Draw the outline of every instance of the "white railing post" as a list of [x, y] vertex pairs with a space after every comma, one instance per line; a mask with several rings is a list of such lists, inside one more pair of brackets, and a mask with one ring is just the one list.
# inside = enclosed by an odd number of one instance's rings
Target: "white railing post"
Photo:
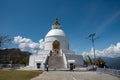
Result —
[[62, 53], [64, 62], [65, 68], [67, 68], [67, 61], [64, 53]]

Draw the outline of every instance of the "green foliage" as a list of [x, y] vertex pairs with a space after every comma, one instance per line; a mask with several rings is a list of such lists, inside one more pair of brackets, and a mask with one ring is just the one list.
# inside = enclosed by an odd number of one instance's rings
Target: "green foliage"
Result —
[[97, 65], [97, 66], [102, 68], [107, 67], [107, 66], [104, 60], [99, 57], [94, 61], [96, 62], [93, 62], [93, 61], [89, 55], [85, 56], [87, 57], [87, 60], [84, 60], [84, 65], [88, 66], [91, 65], [95, 65], [93, 64]]
[[100, 58], [97, 58], [95, 62], [97, 66], [102, 68], [107, 67], [105, 61], [99, 57]]
[[29, 63], [29, 56], [26, 56], [18, 63], [28, 65]]
[[87, 54], [88, 61], [88, 65], [93, 65], [93, 62], [90, 56], [88, 55]]
[[89, 65], [93, 65], [93, 62], [90, 56], [88, 54], [86, 57], [86, 60], [84, 60], [84, 65], [89, 66]]
[[29, 59], [29, 55], [31, 55], [31, 53], [27, 52], [20, 51], [20, 49], [17, 49], [13, 48], [15, 49], [10, 49], [0, 50], [0, 63], [4, 63], [4, 61], [11, 61], [13, 65], [14, 64], [23, 64], [28, 65]]

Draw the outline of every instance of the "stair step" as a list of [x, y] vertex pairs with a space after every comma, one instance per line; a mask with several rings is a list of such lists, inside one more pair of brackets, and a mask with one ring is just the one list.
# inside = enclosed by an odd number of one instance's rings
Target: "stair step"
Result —
[[65, 68], [64, 63], [63, 56], [49, 56], [48, 60], [48, 64], [50, 69], [61, 69]]

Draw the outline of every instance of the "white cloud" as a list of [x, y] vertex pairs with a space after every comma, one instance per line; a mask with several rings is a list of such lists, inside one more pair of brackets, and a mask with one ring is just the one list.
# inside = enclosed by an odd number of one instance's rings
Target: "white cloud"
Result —
[[[119, 42], [115, 45], [111, 45], [107, 48], [103, 50], [102, 51], [98, 50], [95, 51], [95, 55], [98, 57], [120, 57], [120, 42]], [[89, 55], [93, 57], [93, 50], [92, 48], [90, 52], [83, 52], [82, 55], [84, 56], [89, 54]]]
[[18, 46], [21, 50], [28, 51], [33, 53], [37, 53], [39, 49], [40, 50], [44, 48], [44, 43], [43, 39], [39, 40], [39, 42], [37, 43], [33, 42], [31, 39], [20, 37], [22, 36], [18, 36], [14, 37], [14, 43], [18, 44]]
[[[18, 46], [21, 50], [33, 52], [31, 53], [37, 53], [39, 50], [44, 49], [44, 40], [42, 39], [40, 39], [38, 43], [33, 42], [31, 39], [20, 37], [22, 36], [18, 36], [14, 37], [14, 43], [18, 44]], [[115, 45], [111, 45], [107, 48], [101, 51], [100, 50], [96, 50], [95, 53], [97, 57], [101, 56], [102, 57], [120, 57], [120, 42], [119, 42]], [[85, 52], [85, 50], [82, 54], [82, 55], [86, 56], [84, 55], [90, 54], [88, 55], [93, 56], [93, 50], [92, 48], [90, 52]]]

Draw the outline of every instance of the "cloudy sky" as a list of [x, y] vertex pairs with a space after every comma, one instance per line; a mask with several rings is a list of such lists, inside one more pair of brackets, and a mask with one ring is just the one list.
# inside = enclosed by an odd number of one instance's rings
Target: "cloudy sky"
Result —
[[96, 54], [106, 56], [120, 56], [120, 0], [0, 0], [0, 34], [4, 34], [8, 35], [12, 38], [14, 38], [14, 44], [9, 47], [18, 47], [22, 49], [23, 50], [29, 50], [35, 52], [41, 48], [43, 48], [44, 41], [43, 43], [43, 41], [45, 36], [50, 29], [56, 17], [58, 17], [60, 23], [62, 28], [66, 34], [69, 40], [70, 45], [70, 49], [77, 52], [79, 54], [88, 54], [92, 53], [91, 50], [91, 44], [90, 40], [86, 39], [87, 36], [92, 33], [96, 33], [96, 37], [100, 37], [101, 38], [95, 40], [95, 42]]

